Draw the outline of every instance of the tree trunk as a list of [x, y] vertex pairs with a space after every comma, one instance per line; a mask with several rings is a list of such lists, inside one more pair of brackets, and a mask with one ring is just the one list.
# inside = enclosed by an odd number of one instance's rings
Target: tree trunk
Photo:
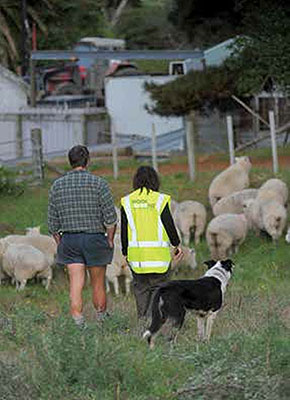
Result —
[[119, 21], [122, 14], [122, 13], [127, 5], [128, 1], [129, 0], [121, 0], [121, 1], [119, 5], [114, 13], [112, 18], [111, 21], [111, 27], [114, 27]]

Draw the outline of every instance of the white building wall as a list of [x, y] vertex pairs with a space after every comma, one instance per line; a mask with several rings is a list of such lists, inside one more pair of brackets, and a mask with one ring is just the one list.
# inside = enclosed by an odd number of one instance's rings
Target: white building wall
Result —
[[144, 88], [144, 83], [148, 81], [163, 84], [177, 77], [171, 76], [158, 76], [154, 77], [147, 75], [142, 76], [134, 76], [106, 78], [105, 85], [105, 94], [106, 106], [111, 119], [113, 121], [115, 128], [117, 134], [151, 136], [153, 122], [156, 128], [156, 135], [161, 134], [180, 129], [183, 125], [182, 118], [176, 117], [165, 118], [155, 115], [151, 115], [145, 108], [146, 103], [149, 106], [153, 104], [149, 93]]
[[4, 76], [0, 72], [0, 112], [5, 112], [11, 110], [16, 110], [27, 105], [27, 96], [23, 87], [19, 85], [15, 82], [11, 80]]

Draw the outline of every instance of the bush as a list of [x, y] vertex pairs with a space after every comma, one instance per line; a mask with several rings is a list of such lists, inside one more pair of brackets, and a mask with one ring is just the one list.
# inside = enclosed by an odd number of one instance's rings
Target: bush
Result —
[[7, 195], [18, 195], [22, 193], [23, 189], [23, 184], [16, 181], [16, 174], [10, 170], [0, 165], [0, 194]]

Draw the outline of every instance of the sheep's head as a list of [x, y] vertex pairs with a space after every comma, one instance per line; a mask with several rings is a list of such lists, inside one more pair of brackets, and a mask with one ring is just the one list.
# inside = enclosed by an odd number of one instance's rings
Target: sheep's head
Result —
[[244, 200], [242, 204], [243, 210], [243, 212], [247, 220], [248, 226], [250, 229], [252, 226], [252, 221], [253, 209], [253, 205], [255, 201], [254, 199], [246, 199], [248, 200]]
[[243, 156], [241, 157], [235, 157], [235, 163], [236, 163], [240, 165], [247, 171], [249, 171], [251, 169], [252, 165], [249, 157], [247, 156]]
[[287, 243], [290, 243], [290, 227], [288, 227], [287, 233], [285, 239]]
[[0, 239], [0, 260], [1, 262], [4, 253], [7, 247], [7, 246], [4, 240], [2, 239]]
[[37, 227], [27, 227], [26, 230], [26, 235], [39, 235], [40, 233], [40, 226], [35, 226]]
[[272, 238], [273, 240], [277, 240], [281, 236], [286, 223], [286, 212], [281, 205], [281, 207], [276, 206], [278, 207], [277, 208], [267, 215], [265, 216], [264, 221], [264, 225], [267, 232]]

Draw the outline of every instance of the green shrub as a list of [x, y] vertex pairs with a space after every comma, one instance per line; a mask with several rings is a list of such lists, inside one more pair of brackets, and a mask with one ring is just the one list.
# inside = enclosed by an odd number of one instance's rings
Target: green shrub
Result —
[[18, 195], [22, 193], [23, 189], [23, 183], [21, 183], [17, 182], [16, 178], [16, 174], [10, 170], [0, 165], [0, 195], [4, 194], [5, 195]]

